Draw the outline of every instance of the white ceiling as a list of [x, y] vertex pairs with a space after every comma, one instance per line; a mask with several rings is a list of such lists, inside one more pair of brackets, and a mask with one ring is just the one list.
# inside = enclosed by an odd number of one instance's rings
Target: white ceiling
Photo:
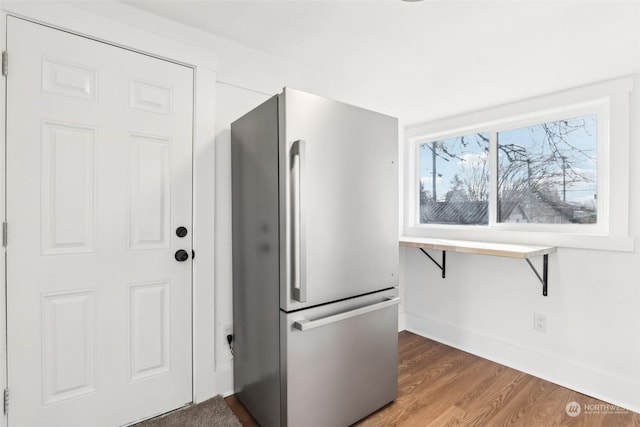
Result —
[[326, 71], [328, 76], [344, 79], [374, 99], [372, 103], [410, 123], [479, 108], [490, 105], [589, 82], [638, 70], [638, 1], [617, 2], [603, 1], [483, 1], [436, 0], [410, 3], [397, 0], [360, 1], [298, 0], [281, 1], [265, 0], [257, 1], [123, 0], [127, 4], [294, 62]]

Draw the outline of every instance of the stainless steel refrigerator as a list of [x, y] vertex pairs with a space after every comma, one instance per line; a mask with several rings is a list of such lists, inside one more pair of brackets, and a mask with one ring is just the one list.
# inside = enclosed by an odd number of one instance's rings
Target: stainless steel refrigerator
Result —
[[394, 400], [397, 396], [398, 268], [398, 126], [395, 118], [285, 87], [281, 92], [231, 124], [233, 231], [234, 388], [237, 396], [261, 426], [323, 427], [348, 426]]

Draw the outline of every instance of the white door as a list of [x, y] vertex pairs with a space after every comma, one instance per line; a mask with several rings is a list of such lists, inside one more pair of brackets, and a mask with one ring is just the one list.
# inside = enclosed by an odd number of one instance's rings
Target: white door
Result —
[[[173, 409], [192, 401], [191, 272], [193, 69], [9, 16], [7, 24], [8, 75], [7, 80], [7, 218], [8, 226], [7, 271], [8, 384], [10, 392], [9, 426], [118, 426]], [[173, 254], [182, 249], [187, 259], [179, 263]], [[177, 227], [186, 227], [186, 237], [178, 237]]]

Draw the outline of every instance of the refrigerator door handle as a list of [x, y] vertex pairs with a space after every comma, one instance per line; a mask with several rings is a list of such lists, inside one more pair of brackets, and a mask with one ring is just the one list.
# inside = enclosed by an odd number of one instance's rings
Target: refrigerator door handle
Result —
[[292, 208], [291, 212], [292, 216], [292, 256], [291, 271], [292, 295], [295, 300], [303, 303], [307, 301], [306, 264], [306, 228], [305, 217], [306, 213], [305, 204], [305, 173], [306, 141], [302, 140], [297, 140], [292, 143], [290, 154], [290, 166], [293, 170], [295, 163], [294, 161], [297, 156], [297, 173], [291, 173], [292, 185]]
[[400, 297], [395, 297], [385, 301], [337, 314], [313, 320], [300, 320], [293, 323], [293, 325], [296, 329], [303, 331], [324, 326], [375, 311], [399, 304], [400, 301]]

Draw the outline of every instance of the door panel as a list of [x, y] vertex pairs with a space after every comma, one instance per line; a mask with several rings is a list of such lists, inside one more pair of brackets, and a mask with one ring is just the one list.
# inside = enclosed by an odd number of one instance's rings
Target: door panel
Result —
[[95, 329], [85, 325], [93, 325], [94, 315], [94, 291], [79, 291], [48, 295], [44, 295], [42, 299], [43, 319], [42, 323], [43, 339], [43, 360], [45, 374], [43, 378], [43, 396], [44, 404], [49, 404], [89, 394], [96, 390], [94, 361]]
[[[280, 192], [287, 195], [284, 224], [293, 224], [281, 229], [286, 230], [285, 242], [291, 264], [282, 269], [288, 275], [281, 305], [287, 311], [329, 302], [394, 286], [398, 284], [398, 169], [397, 120], [391, 117], [306, 93], [286, 88], [284, 94], [285, 134], [281, 142], [281, 163], [288, 166], [281, 171], [284, 186]], [[306, 282], [306, 300], [303, 304], [295, 299], [291, 288], [298, 288], [298, 275], [303, 275]], [[299, 219], [300, 210], [303, 218]]]
[[95, 212], [95, 162], [97, 129], [90, 127], [74, 125], [47, 120], [42, 122], [41, 167], [41, 228], [42, 254], [83, 253], [94, 252]]
[[161, 249], [170, 247], [169, 223], [170, 217], [170, 155], [169, 151], [171, 140], [141, 135], [130, 135], [130, 196], [130, 249]]
[[169, 319], [171, 314], [170, 309], [170, 282], [164, 282], [133, 284], [129, 286], [129, 300], [130, 320], [129, 324], [130, 348], [130, 381], [136, 381], [169, 371], [171, 366], [170, 337]]
[[184, 239], [176, 236], [174, 230], [181, 225], [191, 231], [192, 203], [192, 143], [193, 69], [15, 18], [7, 17], [7, 45], [11, 58], [11, 71], [7, 79], [7, 219], [10, 238], [7, 248], [8, 379], [11, 396], [10, 426], [118, 426], [172, 410], [192, 401], [191, 358], [191, 259], [178, 263], [173, 254], [181, 248], [191, 253], [191, 232]]

